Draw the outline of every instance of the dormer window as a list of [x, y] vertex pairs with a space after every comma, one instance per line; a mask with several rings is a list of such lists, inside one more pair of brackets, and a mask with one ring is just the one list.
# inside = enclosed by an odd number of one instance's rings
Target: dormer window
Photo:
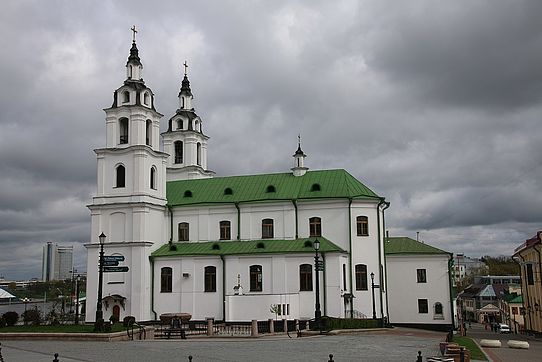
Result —
[[149, 100], [150, 98], [148, 93], [146, 92], [145, 92], [143, 97], [143, 101], [144, 105], [149, 106]]
[[186, 190], [184, 193], [184, 197], [192, 197], [192, 192], [190, 190]]
[[231, 195], [233, 194], [233, 190], [232, 189], [228, 187], [228, 189], [227, 187], [224, 191], [224, 195]]
[[272, 193], [276, 192], [276, 190], [275, 186], [271, 185], [270, 185], [268, 186], [267, 187], [266, 192], [268, 193]]
[[321, 191], [321, 187], [320, 184], [316, 183], [312, 185], [311, 188], [311, 192], [320, 191]]
[[124, 91], [123, 94], [123, 103], [129, 103], [130, 101], [130, 95], [129, 91]]

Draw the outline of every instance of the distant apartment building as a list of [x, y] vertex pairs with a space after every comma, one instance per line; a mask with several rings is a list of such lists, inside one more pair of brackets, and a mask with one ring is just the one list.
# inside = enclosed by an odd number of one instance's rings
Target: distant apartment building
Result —
[[486, 276], [475, 276], [474, 279], [474, 284], [481, 284], [485, 285], [494, 284], [511, 284], [520, 285], [521, 281], [521, 277], [519, 276], [496, 276], [488, 275]]
[[469, 275], [474, 273], [478, 273], [487, 269], [487, 265], [483, 262], [478, 259], [468, 257], [461, 253], [454, 256], [454, 277], [453, 282], [455, 287], [458, 281], [459, 282]]
[[60, 246], [51, 242], [47, 242], [43, 247], [42, 270], [42, 281], [62, 280], [71, 278], [71, 273], [73, 266], [73, 246]]

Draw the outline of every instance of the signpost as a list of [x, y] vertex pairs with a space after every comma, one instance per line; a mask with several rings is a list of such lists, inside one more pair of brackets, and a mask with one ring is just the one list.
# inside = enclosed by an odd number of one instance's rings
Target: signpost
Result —
[[104, 266], [103, 271], [106, 272], [128, 272], [129, 268], [128, 266]]
[[109, 256], [105, 256], [103, 257], [104, 261], [124, 261], [125, 259], [123, 255], [111, 255]]

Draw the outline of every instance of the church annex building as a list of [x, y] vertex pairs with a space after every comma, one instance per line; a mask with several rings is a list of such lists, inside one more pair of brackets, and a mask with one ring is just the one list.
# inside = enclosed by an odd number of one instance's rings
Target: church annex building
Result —
[[208, 136], [203, 132], [202, 121], [193, 108], [193, 98], [186, 70], [178, 97], [178, 109], [169, 117], [166, 132], [160, 134], [160, 119], [164, 116], [156, 110], [154, 94], [142, 79], [143, 66], [134, 39], [126, 66], [126, 80], [114, 93], [112, 105], [105, 110], [106, 147], [94, 150], [97, 156], [97, 192], [89, 208], [91, 212], [91, 242], [86, 245], [88, 253], [87, 305], [86, 322], [94, 322], [97, 296], [99, 244], [98, 235], [105, 233], [105, 256], [119, 256], [119, 266], [128, 266], [128, 272], [104, 272], [102, 307], [106, 321], [112, 314], [121, 318], [130, 315], [140, 321], [155, 320], [163, 313], [190, 313], [195, 321], [209, 318], [228, 321], [266, 320], [270, 318], [305, 319], [314, 318], [315, 298], [314, 241], [318, 239], [324, 267], [319, 273], [321, 314], [336, 317], [373, 317], [371, 274], [379, 287], [374, 294], [377, 318], [388, 317], [386, 298], [387, 293], [384, 248], [384, 211], [390, 204], [343, 169], [309, 170], [304, 163], [305, 155], [299, 143], [293, 157], [293, 169], [282, 173], [219, 177], [207, 168]]

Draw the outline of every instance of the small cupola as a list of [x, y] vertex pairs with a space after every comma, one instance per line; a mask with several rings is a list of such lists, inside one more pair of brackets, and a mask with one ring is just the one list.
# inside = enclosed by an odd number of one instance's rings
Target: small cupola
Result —
[[296, 151], [293, 156], [294, 158], [294, 167], [290, 169], [293, 171], [293, 175], [296, 176], [302, 176], [307, 172], [308, 168], [304, 166], [304, 160], [307, 155], [302, 151], [300, 143], [300, 134], [298, 137], [298, 147]]
[[136, 35], [137, 31], [134, 25], [131, 29], [133, 33], [132, 47], [131, 47], [129, 56], [126, 64], [127, 74], [127, 80], [136, 81], [142, 81], [142, 72], [143, 66], [139, 57], [138, 53], [138, 49], [136, 43]]
[[184, 77], [182, 81], [180, 91], [178, 95], [179, 101], [179, 106], [181, 110], [192, 110], [192, 103], [193, 95], [190, 88], [190, 83], [187, 74], [187, 70], [188, 66], [186, 60], [183, 65], [184, 67]]

